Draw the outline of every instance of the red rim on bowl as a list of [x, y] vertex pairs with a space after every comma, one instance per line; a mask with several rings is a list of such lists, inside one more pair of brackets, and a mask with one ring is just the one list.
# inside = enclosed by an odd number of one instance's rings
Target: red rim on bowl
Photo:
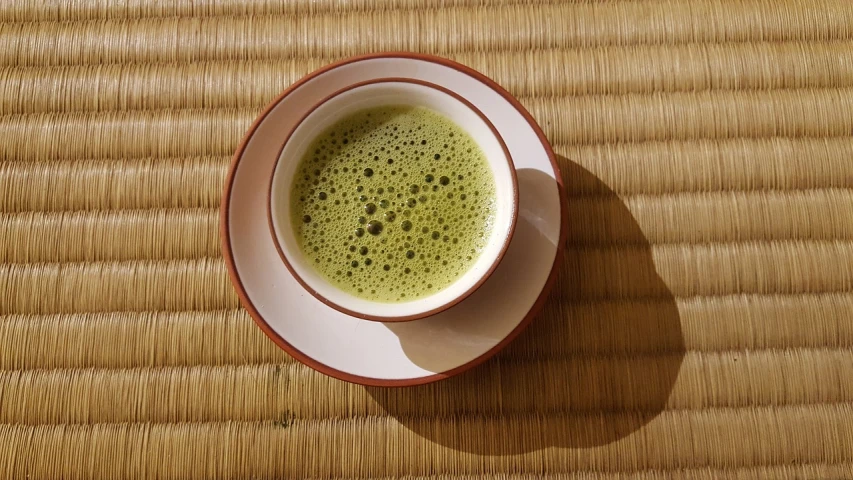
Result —
[[[232, 159], [222, 198], [220, 232], [223, 254], [228, 272], [241, 303], [261, 330], [278, 346], [305, 365], [324, 374], [344, 381], [368, 386], [399, 387], [423, 385], [451, 377], [471, 369], [483, 363], [505, 347], [525, 329], [542, 309], [556, 281], [563, 255], [563, 249], [567, 236], [567, 198], [560, 170], [553, 151], [542, 130], [522, 104], [498, 84], [474, 69], [447, 59], [431, 55], [406, 52], [386, 52], [351, 57], [328, 65], [307, 75], [292, 85], [271, 102], [258, 117], [244, 136]], [[229, 232], [230, 198], [236, 171], [249, 141], [261, 124], [278, 104], [295, 90], [321, 74], [349, 64], [372, 59], [391, 59], [396, 58], [423, 61], [454, 69], [475, 79], [501, 96], [517, 110], [535, 133], [547, 155], [552, 166], [559, 194], [561, 226], [554, 261], [542, 290], [527, 314], [502, 340], [487, 351], [466, 363], [445, 371], [417, 378], [387, 379], [368, 377], [345, 372], [319, 362], [293, 346], [274, 330], [259, 312], [249, 297], [236, 268]]]
[[[467, 100], [454, 92], [438, 85], [420, 80], [408, 78], [380, 78], [353, 84], [339, 90], [324, 98], [304, 114], [286, 136], [273, 167], [267, 192], [267, 219], [274, 244], [279, 256], [290, 273], [304, 289], [320, 301], [332, 308], [348, 315], [366, 320], [382, 322], [403, 322], [425, 318], [442, 312], [452, 307], [471, 295], [487, 281], [503, 259], [514, 234], [518, 216], [519, 196], [517, 175], [513, 161], [505, 142], [494, 126], [483, 113]], [[480, 117], [488, 127], [499, 143], [509, 165], [513, 198], [510, 225], [497, 256], [475, 284], [448, 302], [430, 310], [414, 314], [398, 316], [378, 316], [354, 311], [332, 301], [315, 290], [296, 272], [281, 246], [280, 241], [275, 231], [272, 212], [272, 194], [275, 172], [282, 160], [281, 155], [294, 133], [310, 115], [314, 113], [319, 107], [342, 94], [361, 87], [384, 83], [408, 83], [431, 88], [454, 98]]]

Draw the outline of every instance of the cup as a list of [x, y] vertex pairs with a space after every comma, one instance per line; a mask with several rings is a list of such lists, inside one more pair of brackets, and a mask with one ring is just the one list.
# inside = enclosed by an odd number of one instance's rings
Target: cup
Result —
[[[501, 261], [513, 236], [518, 214], [518, 186], [514, 165], [504, 142], [490, 121], [468, 101], [448, 89], [420, 80], [400, 78], [387, 78], [351, 85], [322, 100], [304, 116], [287, 136], [273, 170], [269, 185], [268, 218], [274, 242], [285, 265], [301, 286], [320, 301], [345, 314], [368, 320], [385, 322], [410, 321], [434, 315], [464, 300], [486, 281]], [[291, 223], [291, 190], [300, 160], [316, 137], [336, 122], [360, 110], [390, 105], [424, 107], [445, 116], [468, 133], [481, 149], [492, 172], [495, 184], [495, 214], [490, 236], [475, 263], [455, 281], [443, 289], [427, 296], [403, 302], [388, 303], [369, 300], [355, 296], [338, 288], [315, 270], [302, 253]]]

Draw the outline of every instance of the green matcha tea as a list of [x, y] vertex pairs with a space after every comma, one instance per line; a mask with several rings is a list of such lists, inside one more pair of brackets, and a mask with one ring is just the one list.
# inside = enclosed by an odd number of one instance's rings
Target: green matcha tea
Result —
[[450, 285], [473, 265], [489, 239], [495, 214], [495, 186], [491, 170], [481, 149], [465, 131], [444, 116], [425, 108], [395, 106], [363, 110], [341, 120], [318, 136], [300, 161], [292, 190], [292, 224], [302, 252], [314, 267], [334, 285], [358, 297], [381, 302], [408, 301], [432, 294]]

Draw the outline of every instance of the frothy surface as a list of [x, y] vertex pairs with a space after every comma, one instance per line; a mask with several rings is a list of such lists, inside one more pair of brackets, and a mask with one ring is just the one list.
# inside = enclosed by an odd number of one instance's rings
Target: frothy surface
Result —
[[495, 210], [495, 186], [491, 170], [481, 149], [465, 131], [445, 117], [427, 108], [396, 106], [362, 110], [334, 124], [315, 139], [300, 162], [294, 180], [291, 199], [293, 205], [291, 222], [302, 252], [316, 269], [338, 288], [365, 299], [383, 302], [408, 301], [432, 294], [448, 286], [468, 270], [478, 258], [491, 233]]

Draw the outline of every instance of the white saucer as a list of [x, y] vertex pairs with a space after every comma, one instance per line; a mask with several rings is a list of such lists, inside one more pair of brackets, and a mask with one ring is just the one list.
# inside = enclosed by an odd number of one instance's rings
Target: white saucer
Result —
[[[245, 137], [233, 159], [222, 202], [221, 238], [225, 259], [240, 300], [264, 332], [283, 349], [308, 366], [339, 379], [367, 385], [390, 386], [416, 385], [439, 380], [472, 368], [496, 353], [518, 335], [540, 310], [554, 282], [566, 234], [565, 197], [560, 174], [551, 149], [539, 127], [519, 103], [495, 83], [467, 67], [436, 57], [405, 53], [387, 53], [347, 59], [313, 73], [288, 89], [261, 114]], [[267, 185], [285, 137], [307, 111], [328, 95], [352, 84], [378, 78], [417, 78], [455, 91], [484, 113], [503, 137], [516, 165], [520, 198], [518, 224], [507, 254], [487, 282], [465, 301], [435, 316], [410, 322], [382, 323], [353, 318], [329, 307], [304, 290], [291, 275], [277, 254], [267, 219]]]

